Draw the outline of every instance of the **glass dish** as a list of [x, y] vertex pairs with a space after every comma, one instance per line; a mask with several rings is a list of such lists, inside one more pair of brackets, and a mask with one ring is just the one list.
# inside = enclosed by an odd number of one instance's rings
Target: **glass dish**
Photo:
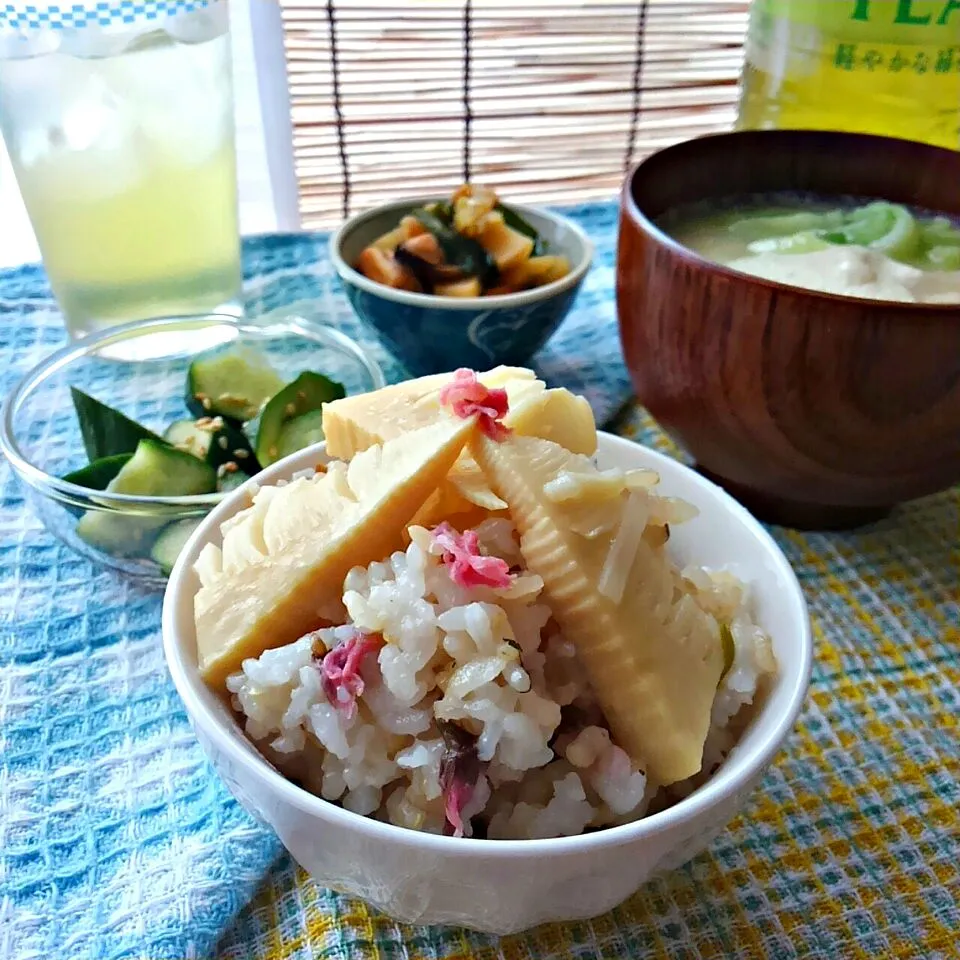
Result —
[[[233, 341], [249, 344], [265, 355], [286, 382], [308, 368], [343, 383], [348, 395], [371, 391], [385, 385], [381, 367], [356, 342], [333, 328], [294, 317], [259, 322], [212, 314], [207, 316], [163, 318], [123, 325], [58, 350], [25, 375], [6, 399], [0, 417], [0, 446], [25, 490], [27, 500], [49, 531], [83, 556], [132, 577], [161, 584], [166, 580], [161, 567], [139, 548], [134, 556], [93, 547], [76, 534], [78, 521], [88, 510], [123, 518], [159, 518], [158, 531], [168, 522], [202, 517], [229, 492], [177, 497], [141, 496], [94, 491], [59, 478], [88, 463], [70, 393], [71, 385], [88, 393], [160, 434], [175, 420], [190, 416], [185, 407], [186, 373], [199, 341], [205, 346]], [[114, 360], [118, 343], [144, 359], [126, 361]]]

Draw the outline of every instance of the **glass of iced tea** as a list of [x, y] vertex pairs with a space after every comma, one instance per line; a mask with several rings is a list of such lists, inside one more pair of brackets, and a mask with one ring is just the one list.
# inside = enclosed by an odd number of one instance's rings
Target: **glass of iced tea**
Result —
[[233, 102], [227, 0], [90, 0], [58, 6], [28, 5], [15, 1], [0, 7], [0, 125], [52, 286], [73, 339], [123, 322], [163, 315], [240, 312], [241, 276]]

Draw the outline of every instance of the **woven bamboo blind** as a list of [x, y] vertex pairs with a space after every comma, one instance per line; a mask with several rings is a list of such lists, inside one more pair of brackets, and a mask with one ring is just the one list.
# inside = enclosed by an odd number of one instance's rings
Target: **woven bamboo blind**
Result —
[[594, 0], [279, 0], [283, 19], [301, 211], [304, 227], [328, 226], [348, 214], [391, 198], [448, 192], [465, 179], [492, 184], [509, 197], [534, 202], [572, 202], [614, 194], [627, 166], [652, 150], [689, 137], [727, 128], [733, 119], [748, 0], [649, 0], [631, 3]]

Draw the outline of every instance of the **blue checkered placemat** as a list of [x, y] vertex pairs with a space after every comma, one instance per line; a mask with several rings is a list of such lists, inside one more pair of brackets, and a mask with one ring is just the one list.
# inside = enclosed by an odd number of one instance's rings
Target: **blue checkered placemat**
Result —
[[[161, 598], [90, 564], [52, 538], [29, 511], [20, 488], [5, 462], [0, 467], [0, 957], [21, 960], [118, 960], [122, 958], [169, 960], [207, 956], [281, 850], [277, 840], [244, 813], [213, 774], [194, 739], [163, 662], [159, 631]], [[602, 203], [571, 211], [596, 241], [596, 259], [572, 314], [536, 359], [536, 368], [551, 383], [588, 395], [601, 422], [614, 415], [630, 392], [616, 334], [613, 302], [616, 207]], [[404, 373], [352, 315], [328, 261], [325, 238], [313, 234], [249, 238], [243, 245], [249, 315], [256, 316], [296, 304], [299, 311], [333, 324], [371, 348], [392, 380]], [[31, 265], [0, 273], [0, 386], [6, 395], [20, 375], [66, 339], [42, 269]]]

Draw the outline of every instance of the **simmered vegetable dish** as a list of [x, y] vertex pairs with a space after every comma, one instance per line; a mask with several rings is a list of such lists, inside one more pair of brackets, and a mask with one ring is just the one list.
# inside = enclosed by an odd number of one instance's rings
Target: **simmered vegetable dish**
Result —
[[516, 212], [503, 204], [491, 188], [467, 184], [459, 187], [449, 200], [418, 208], [402, 218], [397, 227], [379, 237], [361, 252], [356, 267], [367, 278], [394, 288], [449, 297], [470, 297], [503, 295], [537, 287], [559, 280], [570, 272], [571, 267], [567, 257], [551, 253], [544, 238]]

